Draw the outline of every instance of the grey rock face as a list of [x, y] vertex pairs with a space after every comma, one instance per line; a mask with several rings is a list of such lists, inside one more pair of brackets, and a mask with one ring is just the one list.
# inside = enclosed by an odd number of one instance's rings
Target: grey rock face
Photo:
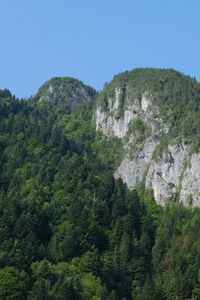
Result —
[[[147, 92], [143, 93], [141, 99], [131, 99], [126, 96], [123, 103], [123, 112], [121, 112], [122, 90], [116, 87], [114, 98], [108, 100], [108, 107], [106, 111], [99, 103], [94, 114], [96, 122], [96, 130], [98, 130], [108, 137], [117, 137], [121, 139], [123, 143], [123, 156], [118, 168], [114, 174], [116, 178], [121, 177], [131, 190], [139, 183], [144, 182], [146, 187], [153, 189], [156, 202], [163, 206], [171, 199], [178, 199], [186, 205], [191, 204], [194, 206], [200, 206], [200, 154], [189, 155], [189, 146], [184, 145], [184, 141], [174, 144], [167, 145], [160, 158], [154, 158], [153, 154], [159, 142], [159, 138], [161, 134], [167, 134], [169, 130], [167, 124], [162, 121], [159, 117], [159, 108], [152, 104], [152, 96]], [[144, 126], [148, 130], [148, 134], [142, 136], [138, 129], [130, 130], [136, 119], [140, 119]]]
[[181, 202], [186, 204], [190, 204], [194, 206], [200, 206], [200, 155], [199, 153], [197, 154], [193, 154], [185, 170], [183, 178], [181, 184], [180, 200]]
[[151, 160], [152, 155], [154, 150], [156, 146], [156, 142], [150, 136], [145, 142], [143, 148], [139, 154], [135, 159], [131, 159], [128, 155], [125, 155], [122, 161], [115, 174], [115, 178], [121, 177], [130, 189], [134, 188], [136, 184], [140, 183], [143, 181], [144, 175], [146, 171]]
[[145, 184], [147, 188], [152, 187], [154, 191], [154, 196], [157, 203], [161, 204], [165, 204], [166, 200], [173, 196], [176, 197], [177, 190], [180, 186], [181, 182], [181, 176], [184, 171], [186, 162], [189, 158], [188, 149], [187, 147], [179, 144], [169, 145], [164, 152], [162, 156], [158, 161], [152, 160], [150, 163], [149, 170], [146, 177]]
[[102, 131], [104, 135], [109, 136], [113, 136], [121, 138], [125, 137], [128, 131], [129, 125], [133, 119], [137, 117], [140, 109], [140, 103], [137, 99], [131, 104], [126, 105], [124, 112], [122, 117], [118, 117], [120, 109], [120, 97], [121, 93], [119, 88], [116, 88], [115, 93], [115, 101], [111, 101], [113, 100], [111, 99], [108, 100], [108, 111], [105, 112], [101, 106], [97, 106], [95, 113], [96, 125], [96, 130], [98, 130]]

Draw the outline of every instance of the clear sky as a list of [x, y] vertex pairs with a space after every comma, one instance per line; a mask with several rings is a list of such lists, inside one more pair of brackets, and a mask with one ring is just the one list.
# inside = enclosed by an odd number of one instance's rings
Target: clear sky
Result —
[[34, 94], [44, 81], [56, 76], [70, 76], [75, 77], [94, 87], [98, 90], [102, 89], [104, 83], [111, 80], [114, 75], [120, 72], [138, 67], [153, 67], [174, 68], [188, 75], [194, 76], [200, 81], [200, 0], [0, 0], [1, 15], [0, 20], [0, 88], [9, 88], [17, 97], [28, 97]]

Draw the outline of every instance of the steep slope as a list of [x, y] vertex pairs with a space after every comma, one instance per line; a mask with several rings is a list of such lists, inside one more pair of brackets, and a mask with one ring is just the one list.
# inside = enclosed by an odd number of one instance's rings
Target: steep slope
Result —
[[200, 142], [200, 84], [193, 79], [173, 70], [147, 69], [137, 69], [131, 72], [126, 72], [114, 77], [113, 81], [107, 85], [98, 98], [96, 109], [94, 115], [96, 122], [96, 130], [101, 132], [109, 138], [115, 136], [122, 140], [123, 144], [122, 157], [121, 162], [115, 173], [116, 178], [121, 177], [131, 190], [139, 183], [144, 182], [146, 188], [153, 188], [155, 200], [160, 204], [166, 204], [167, 200], [177, 199], [186, 204], [200, 205], [200, 174], [199, 170], [200, 156], [198, 153]]
[[[150, 235], [155, 229], [152, 218], [148, 217], [136, 191], [129, 191], [121, 180], [115, 181], [113, 175], [113, 168], [114, 160], [112, 156], [117, 150], [113, 147], [114, 143], [105, 143], [95, 131], [95, 125], [92, 121], [91, 101], [83, 101], [70, 113], [61, 108], [59, 103], [34, 99], [26, 101], [20, 101], [14, 98], [9, 91], [0, 91], [0, 228], [0, 299], [18, 299], [22, 300], [49, 299], [91, 300], [130, 299], [132, 293], [139, 295], [151, 272], [150, 255], [154, 239], [142, 242], [144, 236]], [[137, 275], [132, 266], [133, 262], [139, 264], [142, 259], [144, 266], [138, 268]], [[137, 279], [132, 287], [133, 278]], [[143, 258], [144, 248], [146, 257]]]

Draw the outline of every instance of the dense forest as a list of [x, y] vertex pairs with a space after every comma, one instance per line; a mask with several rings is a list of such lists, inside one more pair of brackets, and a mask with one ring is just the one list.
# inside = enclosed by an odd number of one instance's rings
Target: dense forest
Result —
[[[130, 191], [120, 179], [114, 180], [113, 171], [120, 154], [120, 141], [115, 138], [108, 140], [95, 130], [93, 115], [93, 107], [96, 94], [93, 89], [89, 89], [90, 99], [85, 98], [73, 106], [73, 89], [78, 88], [78, 94], [84, 88], [79, 81], [69, 80], [68, 84], [72, 90], [70, 101], [38, 101], [42, 88], [37, 96], [25, 101], [17, 99], [7, 90], [0, 90], [0, 300], [109, 300], [153, 300], [159, 299], [168, 300], [200, 299], [200, 210], [196, 208], [186, 208], [175, 202], [163, 208], [155, 203], [152, 190], [145, 190], [144, 185], [140, 183], [135, 190]], [[193, 114], [199, 113], [195, 107]]]

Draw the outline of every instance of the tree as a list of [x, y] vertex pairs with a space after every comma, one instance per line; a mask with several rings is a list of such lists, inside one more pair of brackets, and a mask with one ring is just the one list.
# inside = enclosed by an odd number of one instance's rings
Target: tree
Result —
[[6, 267], [0, 270], [0, 299], [5, 300], [25, 300], [27, 295], [28, 286], [29, 278], [27, 274], [23, 271], [20, 271], [12, 267]]

